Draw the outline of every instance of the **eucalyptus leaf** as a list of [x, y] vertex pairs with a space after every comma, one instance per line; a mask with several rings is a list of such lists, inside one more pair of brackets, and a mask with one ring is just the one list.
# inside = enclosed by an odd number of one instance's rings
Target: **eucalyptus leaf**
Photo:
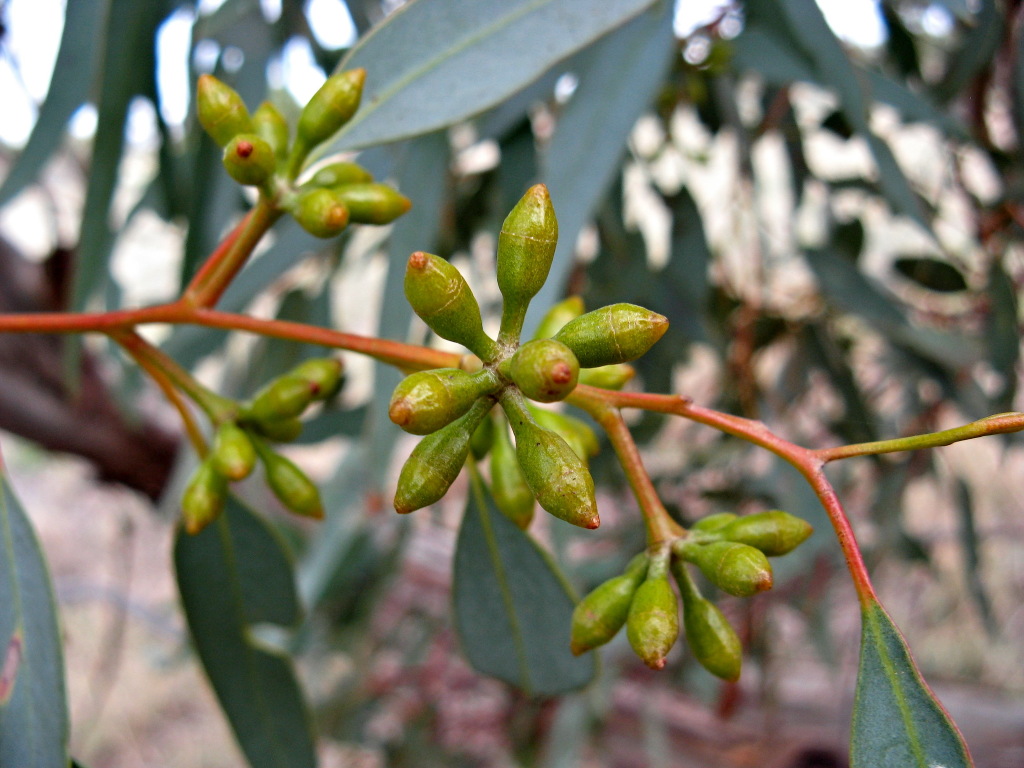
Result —
[[53, 591], [43, 554], [30, 523], [5, 476], [0, 475], [0, 624], [0, 765], [39, 768], [67, 768], [69, 727], [61, 639]]
[[539, 78], [547, 69], [653, 6], [655, 0], [454, 0], [444, 3], [414, 0], [405, 4], [359, 41], [339, 65], [339, 70], [364, 67], [367, 71], [362, 107], [326, 152], [356, 148], [403, 139], [444, 128], [483, 112]]
[[676, 43], [672, 27], [673, 3], [661, 2], [625, 27], [596, 45], [578, 60], [579, 84], [562, 114], [542, 162], [543, 176], [548, 185], [559, 223], [559, 242], [548, 279], [531, 304], [525, 326], [530, 330], [552, 304], [561, 298], [572, 262], [578, 233], [597, 207], [619, 167], [629, 134], [638, 118], [649, 106], [671, 63]]
[[131, 0], [110, 0], [100, 70], [101, 80], [97, 108], [97, 126], [90, 164], [76, 263], [72, 278], [71, 303], [73, 309], [82, 310], [95, 291], [103, 286], [109, 277], [108, 261], [114, 238], [109, 219], [112, 200], [118, 183], [128, 110], [133, 97], [149, 91], [148, 83], [154, 78], [154, 38], [158, 27], [168, 9], [165, 2], [138, 3]]
[[68, 120], [85, 99], [96, 68], [97, 52], [103, 49], [100, 34], [109, 0], [78, 0], [67, 5], [64, 25], [50, 86], [28, 141], [10, 169], [0, 189], [0, 205], [4, 204], [35, 179], [41, 170], [61, 145]]
[[467, 506], [457, 540], [453, 580], [455, 623], [466, 655], [474, 669], [512, 684], [532, 696], [555, 696], [584, 686], [593, 678], [596, 664], [593, 653], [574, 658], [568, 647], [574, 601], [555, 566], [526, 533], [505, 517], [499, 510], [479, 474], [474, 472]]
[[239, 743], [252, 768], [314, 768], [316, 761], [311, 721], [291, 663], [283, 654], [260, 643], [252, 632], [254, 624], [271, 624], [292, 628], [300, 618], [290, 559], [281, 541], [261, 518], [232, 497], [223, 515], [196, 536], [179, 531], [174, 546], [174, 561], [180, 594], [197, 653]]
[[958, 729], [927, 686], [914, 662], [904, 639], [886, 612], [877, 601], [871, 600], [862, 604], [862, 633], [860, 662], [851, 733], [851, 768], [971, 768], [974, 764]]

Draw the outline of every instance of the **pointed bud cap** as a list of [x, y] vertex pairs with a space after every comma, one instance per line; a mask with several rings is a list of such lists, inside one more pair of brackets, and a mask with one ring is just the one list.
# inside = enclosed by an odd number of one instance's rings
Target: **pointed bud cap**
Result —
[[[646, 554], [642, 553], [633, 560], [625, 573], [603, 582], [580, 601], [573, 612], [571, 628], [570, 650], [576, 656], [609, 642], [626, 622], [632, 600], [646, 573]], [[642, 567], [634, 567], [634, 563], [640, 563]]]
[[577, 526], [593, 529], [600, 525], [592, 476], [583, 462], [568, 444], [554, 432], [542, 428], [535, 423], [523, 404], [515, 401], [516, 396], [521, 399], [523, 395], [516, 394], [502, 397], [502, 404], [516, 437], [516, 452], [519, 463], [528, 484], [541, 507], [558, 518]]
[[479, 306], [466, 281], [454, 266], [437, 256], [423, 252], [415, 252], [410, 256], [407, 266], [404, 285], [406, 297], [415, 312], [438, 336], [463, 345], [484, 360], [493, 360], [498, 351], [496, 343], [484, 333]]
[[250, 133], [253, 129], [251, 119], [243, 101], [236, 91], [215, 77], [209, 74], [200, 76], [197, 86], [197, 113], [198, 119], [203, 128], [219, 146], [224, 146], [235, 136], [240, 133]]
[[679, 620], [677, 599], [666, 577], [646, 579], [638, 588], [631, 603], [626, 622], [627, 637], [634, 651], [649, 668], [657, 670], [665, 667], [666, 657], [678, 638], [679, 632]]
[[547, 188], [541, 183], [529, 189], [505, 219], [499, 235], [497, 251], [497, 281], [506, 304], [525, 306], [542, 287], [548, 276], [557, 243], [558, 233], [557, 221]]
[[467, 414], [448, 425], [424, 437], [414, 449], [400, 472], [394, 502], [394, 509], [401, 514], [409, 513], [434, 503], [441, 499], [458, 476], [468, 456], [470, 440], [473, 432], [491, 409], [493, 400], [478, 400]]
[[244, 420], [258, 423], [284, 420], [299, 417], [312, 402], [318, 389], [308, 380], [291, 374], [287, 374], [273, 380], [263, 387], [242, 410]]
[[566, 344], [576, 355], [582, 368], [590, 368], [628, 362], [640, 357], [663, 336], [668, 327], [668, 320], [661, 315], [636, 305], [620, 303], [589, 312], [569, 322], [553, 337]]
[[324, 516], [323, 506], [318, 488], [300, 468], [287, 458], [267, 449], [258, 452], [264, 466], [267, 485], [286, 509], [301, 516], [319, 519]]
[[754, 547], [770, 557], [785, 555], [805, 541], [813, 532], [813, 527], [804, 520], [780, 510], [772, 510], [733, 519], [717, 531], [723, 540], [741, 543]]
[[579, 372], [579, 364], [573, 352], [565, 345], [553, 339], [541, 339], [526, 343], [517, 349], [507, 365], [508, 376], [527, 397], [535, 401], [548, 403], [562, 400], [570, 394], [577, 384]]
[[465, 414], [480, 397], [496, 390], [500, 383], [492, 371], [482, 371], [476, 374], [453, 368], [442, 368], [414, 373], [399, 383], [392, 396], [389, 408], [389, 418], [397, 425], [411, 434], [424, 435], [432, 433]]
[[724, 591], [738, 597], [748, 597], [771, 588], [773, 583], [772, 568], [765, 555], [759, 550], [745, 544], [723, 541], [699, 544], [684, 539], [679, 541], [675, 548], [678, 555], [684, 559], [697, 565], [707, 579]]
[[256, 460], [255, 449], [247, 433], [236, 424], [232, 422], [226, 422], [218, 428], [215, 438], [210, 460], [215, 469], [228, 480], [239, 481], [250, 475], [255, 466]]
[[222, 160], [224, 167], [234, 180], [242, 185], [257, 186], [264, 184], [274, 172], [277, 160], [271, 145], [254, 133], [242, 133], [233, 137], [225, 147]]
[[349, 210], [335, 190], [323, 188], [314, 188], [301, 193], [291, 213], [293, 217], [301, 227], [314, 236], [325, 239], [337, 236], [347, 227], [350, 219]]
[[726, 618], [712, 602], [703, 597], [693, 581], [684, 561], [676, 559], [671, 562], [671, 569], [679, 586], [683, 605], [683, 620], [687, 642], [697, 661], [713, 674], [727, 681], [734, 681], [739, 678], [742, 665], [742, 644]]
[[258, 135], [271, 147], [276, 157], [280, 160], [286, 156], [289, 142], [289, 127], [284, 115], [270, 102], [265, 100], [252, 115], [253, 130]]
[[390, 223], [411, 209], [411, 201], [389, 185], [374, 183], [361, 183], [359, 184], [347, 184], [334, 187], [335, 191], [348, 208], [353, 222], [378, 225], [384, 225]]
[[341, 358], [313, 358], [303, 362], [291, 371], [291, 375], [309, 382], [313, 390], [313, 396], [315, 400], [328, 400], [338, 393], [344, 383], [344, 366]]
[[196, 534], [214, 520], [223, 512], [227, 497], [227, 483], [224, 477], [216, 471], [210, 461], [203, 461], [194, 472], [183, 494], [182, 501], [183, 524], [187, 533]]
[[348, 122], [358, 109], [367, 72], [360, 68], [339, 73], [328, 78], [302, 110], [297, 127], [297, 137], [307, 148], [315, 147], [329, 138]]

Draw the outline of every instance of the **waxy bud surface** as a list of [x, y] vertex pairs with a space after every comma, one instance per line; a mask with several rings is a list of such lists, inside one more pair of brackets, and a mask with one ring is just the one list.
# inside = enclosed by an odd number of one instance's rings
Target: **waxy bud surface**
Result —
[[465, 346], [484, 360], [492, 360], [497, 351], [495, 342], [484, 334], [479, 306], [467, 282], [454, 266], [437, 256], [423, 252], [415, 252], [409, 257], [404, 284], [405, 296], [415, 312], [438, 336]]
[[313, 188], [302, 193], [291, 212], [292, 216], [303, 229], [316, 237], [329, 238], [337, 236], [347, 227], [350, 219], [349, 210], [335, 190], [324, 188]]
[[235, 135], [242, 133], [249, 133], [253, 131], [253, 124], [243, 101], [236, 91], [212, 75], [200, 75], [197, 86], [197, 115], [200, 123], [204, 129], [218, 145], [224, 147]]
[[566, 324], [554, 337], [568, 346], [576, 355], [582, 368], [588, 368], [629, 362], [641, 356], [663, 336], [668, 327], [667, 318], [637, 305], [619, 303], [586, 313]]
[[499, 383], [491, 372], [471, 374], [459, 369], [443, 368], [418, 372], [410, 375], [399, 383], [393, 393], [389, 408], [389, 417], [392, 422], [411, 434], [424, 435], [429, 434], [447, 425], [467, 412], [478, 398], [493, 391]]
[[530, 399], [547, 403], [562, 400], [570, 394], [577, 384], [579, 372], [579, 364], [573, 352], [565, 345], [552, 339], [539, 339], [527, 343], [519, 347], [509, 361], [507, 367], [508, 375], [520, 390]]

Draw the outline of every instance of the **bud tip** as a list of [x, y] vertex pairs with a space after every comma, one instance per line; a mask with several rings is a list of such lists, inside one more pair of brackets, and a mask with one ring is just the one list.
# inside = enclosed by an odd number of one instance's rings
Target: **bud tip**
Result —
[[410, 257], [408, 263], [409, 268], [417, 270], [423, 270], [427, 265], [429, 261], [427, 254], [423, 252], [414, 252]]

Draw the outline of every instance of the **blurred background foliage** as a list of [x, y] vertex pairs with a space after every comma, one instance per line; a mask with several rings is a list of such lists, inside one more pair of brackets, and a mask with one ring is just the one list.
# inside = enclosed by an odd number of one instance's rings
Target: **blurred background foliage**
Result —
[[[575, 293], [593, 307], [623, 300], [669, 316], [669, 334], [638, 363], [638, 385], [765, 421], [786, 438], [814, 447], [930, 431], [1020, 406], [1018, 299], [1024, 279], [1024, 42], [1019, 1], [891, 0], [863, 6], [881, 28], [877, 45], [842, 42], [812, 0], [755, 0], [717, 5], [695, 27], [669, 2], [460, 2], [348, 0], [327, 23], [306, 2], [73, 0], [68, 4], [53, 77], [27, 144], [3, 147], [0, 224], [11, 243], [0, 249], [0, 306], [5, 311], [108, 309], [173, 298], [250, 201], [220, 168], [217, 148], [196, 126], [192, 88], [199, 73], [212, 72], [235, 87], [252, 107], [266, 97], [294, 116], [303, 90], [291, 69], [298, 51], [325, 74], [342, 62], [369, 70], [364, 111], [332, 145], [398, 186], [415, 208], [383, 234], [355, 229], [326, 245], [283, 222], [218, 306], [414, 342], [434, 343], [403, 301], [400, 266], [412, 250], [431, 250], [457, 263], [496, 322], [493, 252], [498, 225], [529, 183], [548, 183], [562, 226], [553, 273], [532, 311]], [[469, 671], [448, 609], [452, 558], [465, 490], [413, 518], [396, 518], [388, 508], [397, 465], [411, 446], [386, 418], [387, 400], [400, 374], [347, 355], [351, 381], [341, 398], [308, 424], [294, 456], [321, 480], [329, 519], [313, 528], [283, 517], [255, 484], [230, 515], [232, 529], [263, 567], [229, 574], [243, 594], [231, 598], [203, 584], [224, 559], [215, 545], [176, 551], [179, 582], [202, 659], [252, 765], [312, 765], [309, 721], [346, 765], [738, 765], [786, 767], [844, 765], [845, 711], [857, 630], [843, 563], [817, 499], [789, 467], [733, 438], [649, 414], [631, 422], [663, 499], [683, 523], [713, 512], [782, 508], [811, 520], [819, 534], [780, 563], [776, 590], [750, 604], [724, 602], [748, 649], [740, 686], [720, 686], [680, 653], [661, 676], [647, 674], [618, 641], [605, 652], [599, 680], [582, 693], [539, 700]], [[1020, 440], [1008, 435], [953, 449], [845, 462], [832, 472], [888, 603], [929, 676], [982, 684], [989, 695], [1024, 692], [1021, 606], [1024, 559]], [[126, 484], [157, 502], [168, 527], [191, 457], [145, 383], [107, 344], [15, 336], [0, 338], [0, 428], [93, 461], [100, 478]], [[618, 571], [644, 543], [641, 522], [610, 449], [594, 459], [604, 525], [593, 533], [544, 519], [533, 531], [581, 594]], [[154, 332], [162, 347], [226, 395], [243, 396], [318, 349], [183, 326]], [[812, 733], [771, 728], [743, 713], [779, 711], [816, 696], [840, 712]], [[1018, 766], [1021, 739], [977, 745], [979, 765]], [[184, 41], [176, 90], [169, 85], [171, 30]], [[303, 716], [289, 662], [272, 647], [295, 656], [311, 715]], [[339, 47], [339, 30], [351, 19], [355, 48]], [[237, 626], [202, 623], [225, 611], [241, 617]], [[266, 712], [252, 706], [266, 692], [274, 702]], [[566, 627], [540, 627], [554, 643]]]

